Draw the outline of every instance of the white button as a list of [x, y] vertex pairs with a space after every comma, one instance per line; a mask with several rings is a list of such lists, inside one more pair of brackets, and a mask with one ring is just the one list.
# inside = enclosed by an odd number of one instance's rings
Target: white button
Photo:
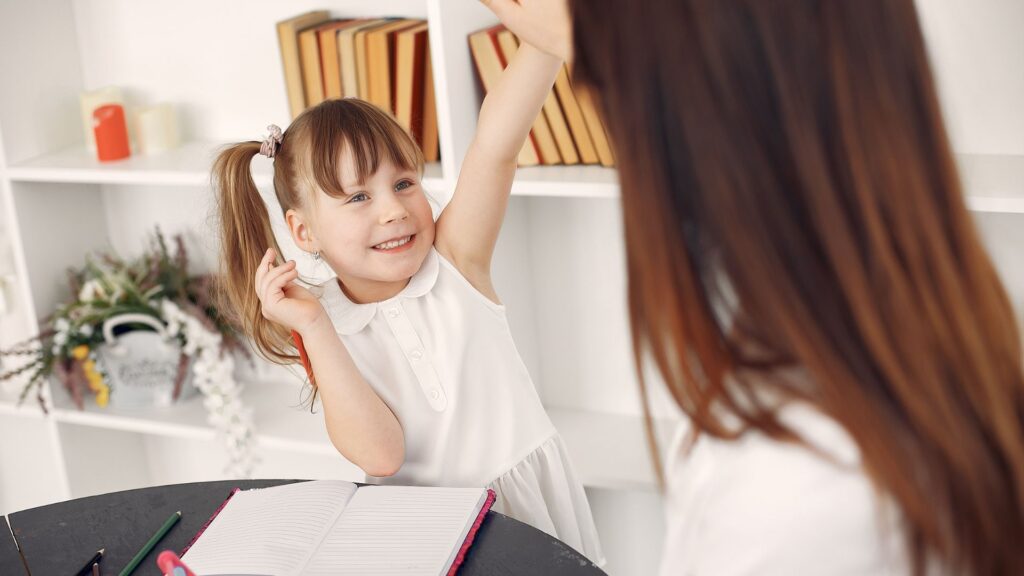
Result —
[[394, 318], [398, 316], [399, 312], [397, 308], [390, 308], [387, 313], [390, 317]]
[[413, 350], [410, 354], [411, 357], [415, 359], [420, 359], [423, 355], [421, 351], [419, 350]]
[[440, 394], [439, 390], [435, 389], [434, 389], [432, 390], [431, 391], [431, 395], [432, 399], [436, 400], [439, 398]]

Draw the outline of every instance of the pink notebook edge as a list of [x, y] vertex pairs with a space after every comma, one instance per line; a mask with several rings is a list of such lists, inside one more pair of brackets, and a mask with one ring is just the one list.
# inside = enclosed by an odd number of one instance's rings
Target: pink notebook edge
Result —
[[187, 552], [197, 541], [223, 509], [235, 494], [242, 489], [235, 487], [205, 523], [200, 528], [195, 535], [181, 551], [179, 554], [179, 558], [184, 556]]
[[468, 552], [487, 514], [490, 510], [496, 500], [496, 492], [492, 489], [487, 489], [487, 497], [480, 511], [460, 549], [451, 567], [448, 572], [447, 576], [454, 576], [463, 563]]

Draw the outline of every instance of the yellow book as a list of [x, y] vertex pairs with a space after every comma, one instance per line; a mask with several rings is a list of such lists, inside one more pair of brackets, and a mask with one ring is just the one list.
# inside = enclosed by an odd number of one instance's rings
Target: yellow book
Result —
[[381, 27], [387, 26], [395, 20], [393, 19], [386, 19], [378, 21], [375, 25], [361, 28], [355, 32], [354, 43], [354, 49], [356, 64], [358, 92], [358, 98], [369, 101], [370, 85], [369, 76], [368, 46], [367, 41], [368, 35], [371, 31]]
[[328, 11], [314, 11], [277, 23], [277, 30], [290, 111], [293, 119], [307, 107], [298, 37], [300, 31], [324, 23], [330, 19]]
[[395, 49], [395, 117], [398, 122], [422, 147], [423, 135], [423, 126], [425, 59], [428, 28], [427, 22], [399, 31], [396, 36]]
[[[356, 48], [356, 36], [358, 32], [384, 24], [387, 20], [379, 19], [361, 20], [359, 23], [338, 31], [337, 36], [337, 42], [341, 72], [342, 97], [360, 97], [360, 92], [359, 82], [360, 78], [359, 68], [360, 66]], [[363, 72], [365, 75], [365, 65]]]
[[342, 93], [340, 57], [337, 42], [337, 32], [360, 21], [356, 20], [341, 20], [327, 23], [316, 28], [320, 53], [320, 64], [322, 71], [324, 98], [329, 99], [342, 98]]
[[438, 162], [440, 157], [437, 113], [436, 108], [436, 101], [432, 71], [432, 62], [428, 40], [426, 50], [425, 61], [423, 119], [423, 141], [421, 145], [425, 162]]
[[612, 147], [596, 107], [593, 102], [592, 97], [588, 94], [586, 90], [581, 90], [576, 94], [588, 127], [589, 132], [594, 141], [595, 146], [601, 165], [612, 168], [615, 164]]
[[555, 89], [563, 110], [582, 163], [587, 164], [597, 164], [599, 160], [593, 141], [590, 135], [579, 103], [573, 90], [566, 66], [562, 65], [558, 73], [555, 83]]
[[323, 73], [320, 58], [318, 31], [315, 27], [304, 30], [299, 33], [299, 43], [303, 82], [306, 97], [305, 98], [307, 108], [321, 103], [324, 99]]
[[367, 99], [381, 109], [393, 114], [395, 110], [395, 95], [394, 91], [395, 79], [395, 36], [399, 31], [422, 24], [421, 20], [402, 19], [391, 22], [387, 25], [373, 29], [367, 33], [367, 71], [369, 86]]

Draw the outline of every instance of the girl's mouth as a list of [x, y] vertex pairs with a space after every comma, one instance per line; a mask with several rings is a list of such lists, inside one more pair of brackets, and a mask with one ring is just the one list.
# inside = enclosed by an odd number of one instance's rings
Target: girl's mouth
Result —
[[376, 251], [387, 253], [396, 253], [405, 251], [411, 248], [414, 243], [416, 236], [415, 234], [411, 235], [390, 240], [372, 247]]

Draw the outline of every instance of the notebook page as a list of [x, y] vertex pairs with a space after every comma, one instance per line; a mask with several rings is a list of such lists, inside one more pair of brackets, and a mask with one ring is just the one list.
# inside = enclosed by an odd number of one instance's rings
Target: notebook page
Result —
[[335, 521], [356, 490], [356, 484], [343, 481], [312, 481], [251, 490], [241, 491], [235, 494], [183, 558], [196, 574], [248, 574], [281, 576], [295, 574], [321, 537]]
[[301, 574], [305, 576], [438, 576], [446, 573], [486, 499], [486, 490], [482, 488], [443, 488], [388, 486], [364, 486], [358, 490], [332, 530]]

